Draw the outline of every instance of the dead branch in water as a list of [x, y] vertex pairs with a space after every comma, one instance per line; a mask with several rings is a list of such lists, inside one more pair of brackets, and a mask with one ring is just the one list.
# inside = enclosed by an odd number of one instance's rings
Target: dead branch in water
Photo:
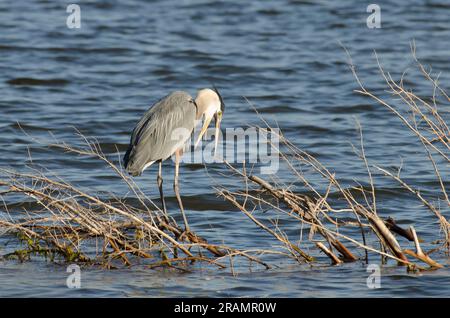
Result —
[[[371, 98], [397, 116], [404, 125], [407, 128], [416, 136], [427, 154], [427, 158], [432, 165], [437, 180], [440, 184], [443, 200], [447, 206], [450, 206], [450, 200], [441, 171], [450, 164], [450, 129], [444, 114], [449, 112], [442, 108], [445, 106], [444, 102], [450, 102], [450, 98], [444, 89], [439, 85], [438, 76], [434, 79], [431, 70], [427, 71], [425, 66], [417, 59], [415, 43], [411, 42], [411, 48], [413, 59], [416, 65], [426, 82], [430, 83], [433, 90], [431, 100], [421, 97], [405, 86], [403, 75], [397, 82], [388, 71], [387, 73], [380, 62], [375, 51], [375, 54], [380, 74], [387, 86], [387, 91], [396, 98], [400, 98], [402, 102], [398, 107], [395, 101], [389, 101], [368, 90], [360, 79], [353, 64], [349, 53], [347, 52], [349, 59], [349, 66], [360, 87], [356, 92], [360, 94]], [[417, 190], [402, 179], [399, 172], [397, 175], [379, 166], [374, 166], [375, 168], [396, 181], [407, 190], [415, 195], [438, 219], [443, 230], [448, 248], [450, 249], [450, 223], [442, 214], [439, 208]], [[443, 101], [439, 101], [438, 92]], [[443, 160], [438, 164], [437, 159]]]
[[405, 253], [418, 259], [429, 265], [433, 268], [443, 268], [443, 266], [432, 259], [426, 254], [423, 251], [420, 245], [415, 229], [411, 226], [410, 231], [412, 232], [416, 249], [416, 250], [415, 254], [414, 252], [409, 250], [405, 250]]
[[331, 259], [333, 264], [338, 265], [336, 264], [340, 264], [344, 261], [341, 260], [330, 250], [322, 243], [320, 242], [316, 242], [317, 247], [318, 247]]
[[[212, 244], [198, 234], [192, 232], [183, 234], [183, 230], [172, 217], [167, 218], [162, 212], [119, 167], [115, 166], [102, 152], [98, 143], [82, 136], [87, 147], [76, 148], [65, 143], [53, 143], [50, 147], [57, 147], [67, 152], [85, 156], [90, 156], [106, 162], [132, 192], [140, 204], [136, 206], [126, 204], [123, 198], [119, 198], [112, 194], [101, 196], [73, 185], [55, 176], [49, 177], [41, 171], [30, 167], [31, 172], [21, 172], [1, 169], [0, 189], [6, 189], [0, 193], [0, 197], [4, 203], [4, 212], [0, 221], [0, 228], [3, 236], [15, 236], [21, 243], [21, 247], [3, 255], [6, 258], [29, 259], [35, 255], [42, 256], [52, 261], [61, 260], [98, 265], [110, 268], [122, 265], [131, 266], [138, 264], [146, 264], [152, 268], [177, 264], [177, 266], [191, 264], [195, 262], [204, 262], [221, 268], [226, 266], [215, 260], [238, 256], [267, 268], [271, 267], [257, 257], [230, 247]], [[32, 210], [20, 209], [9, 211], [6, 202], [26, 202], [35, 206]]]
[[[233, 191], [222, 186], [217, 187], [218, 194], [238, 208], [254, 223], [282, 243], [282, 248], [291, 251], [290, 256], [300, 262], [315, 260], [314, 248], [320, 250], [335, 264], [359, 259], [352, 245], [364, 250], [366, 263], [369, 261], [369, 253], [381, 255], [383, 260], [388, 257], [401, 265], [407, 265], [409, 269], [424, 269], [406, 257], [408, 255], [427, 264], [432, 268], [443, 267], [422, 251], [414, 228], [403, 229], [391, 218], [382, 217], [383, 213], [377, 204], [375, 179], [373, 175], [380, 172], [396, 181], [407, 191], [412, 193], [437, 217], [445, 239], [445, 244], [450, 248], [450, 224], [438, 206], [414, 187], [389, 170], [370, 163], [365, 154], [362, 129], [359, 125], [361, 149], [355, 152], [367, 170], [369, 187], [359, 186], [352, 187], [344, 186], [337, 176], [316, 158], [290, 141], [281, 132], [277, 136], [281, 144], [270, 144], [272, 151], [276, 151], [287, 170], [277, 172], [278, 180], [247, 172], [246, 168], [238, 169], [225, 161], [233, 176], [242, 180], [246, 188]], [[441, 189], [442, 195], [438, 200], [444, 201], [448, 208], [450, 204], [449, 197], [445, 187], [447, 174], [440, 172], [450, 161], [450, 131], [444, 116], [440, 110], [436, 91], [447, 101], [450, 101], [445, 91], [418, 60], [413, 49], [413, 56], [419, 70], [433, 86], [433, 97], [431, 103], [404, 87], [403, 77], [397, 82], [378, 64], [382, 77], [395, 97], [399, 97], [413, 115], [409, 117], [384, 99], [367, 90], [358, 76], [350, 57], [350, 67], [360, 87], [357, 92], [372, 98], [398, 116], [406, 127], [414, 133], [425, 150]], [[406, 238], [409, 244], [414, 243], [416, 252], [403, 247], [397, 239], [396, 235]], [[293, 241], [297, 236], [288, 235], [287, 230], [291, 232], [295, 224], [301, 240]], [[312, 180], [322, 179], [327, 187], [317, 187]], [[285, 175], [295, 177], [294, 181], [286, 179], [285, 184], [278, 179]], [[263, 119], [266, 129], [276, 134], [275, 130]], [[308, 239], [304, 239], [303, 231], [309, 231]], [[361, 241], [354, 238], [359, 229]], [[323, 242], [315, 240], [315, 235], [320, 235]], [[286, 223], [286, 230], [280, 225]], [[330, 199], [330, 193], [335, 194]], [[416, 118], [420, 118], [420, 125]]]
[[[242, 250], [224, 245], [212, 244], [196, 233], [184, 233], [174, 218], [166, 216], [122, 170], [104, 155], [97, 141], [80, 135], [86, 146], [78, 148], [65, 143], [51, 143], [50, 147], [81, 156], [94, 157], [110, 167], [139, 204], [125, 203], [126, 197], [118, 197], [112, 193], [100, 194], [83, 189], [34, 168], [29, 173], [0, 169], [0, 197], [5, 204], [0, 221], [1, 235], [18, 239], [22, 246], [3, 254], [3, 258], [16, 258], [22, 261], [37, 255], [48, 259], [99, 265], [107, 268], [145, 264], [148, 268], [169, 267], [185, 270], [189, 264], [200, 262], [221, 268], [229, 267], [234, 274], [234, 258], [239, 257], [268, 269], [272, 265], [259, 257], [270, 253], [303, 264], [316, 263], [323, 254], [334, 264], [364, 260], [367, 264], [373, 256], [391, 260], [412, 269], [424, 269], [414, 262], [418, 260], [428, 265], [430, 269], [442, 268], [440, 264], [423, 251], [414, 227], [403, 229], [392, 219], [385, 216], [375, 182], [375, 172], [395, 180], [407, 192], [413, 194], [437, 219], [445, 239], [443, 244], [450, 248], [450, 225], [441, 206], [403, 179], [399, 172], [371, 164], [366, 156], [362, 130], [359, 125], [360, 149], [355, 151], [367, 173], [367, 180], [355, 180], [356, 185], [349, 185], [314, 156], [280, 134], [278, 136], [281, 145], [270, 144], [271, 148], [278, 153], [286, 173], [294, 179], [282, 181], [248, 172], [244, 166], [241, 170], [224, 161], [232, 175], [246, 186], [242, 189], [234, 190], [221, 186], [216, 187], [217, 193], [241, 212], [277, 245], [269, 248]], [[380, 73], [392, 95], [402, 102], [401, 106], [391, 103], [365, 88], [350, 60], [350, 67], [360, 87], [356, 92], [371, 98], [394, 114], [417, 137], [431, 164], [441, 192], [437, 202], [450, 207], [446, 186], [448, 176], [443, 168], [450, 163], [450, 131], [446, 120], [440, 109], [437, 93], [449, 102], [446, 92], [417, 59], [413, 47], [413, 55], [420, 71], [433, 87], [433, 97], [430, 101], [417, 95], [405, 87], [403, 77], [398, 82], [378, 64]], [[10, 211], [6, 202], [19, 204]], [[405, 244], [414, 245], [415, 251], [409, 250]]]

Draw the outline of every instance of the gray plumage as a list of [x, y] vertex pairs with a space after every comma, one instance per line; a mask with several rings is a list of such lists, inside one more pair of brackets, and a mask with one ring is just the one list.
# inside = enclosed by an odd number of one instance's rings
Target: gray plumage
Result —
[[[143, 116], [133, 130], [129, 145], [124, 158], [124, 166], [129, 173], [134, 176], [140, 175], [145, 168], [151, 163], [169, 158], [190, 136], [194, 128], [197, 110], [196, 104], [192, 98], [188, 93], [181, 91], [175, 91], [154, 104]], [[183, 140], [180, 139], [180, 133], [183, 134]]]

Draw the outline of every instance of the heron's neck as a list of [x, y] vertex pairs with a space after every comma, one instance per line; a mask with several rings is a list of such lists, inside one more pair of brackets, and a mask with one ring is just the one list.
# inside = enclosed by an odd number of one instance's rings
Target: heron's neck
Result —
[[199, 120], [203, 117], [202, 116], [206, 111], [207, 110], [206, 103], [202, 102], [204, 101], [197, 99], [195, 101], [196, 107], [197, 105], [196, 119]]

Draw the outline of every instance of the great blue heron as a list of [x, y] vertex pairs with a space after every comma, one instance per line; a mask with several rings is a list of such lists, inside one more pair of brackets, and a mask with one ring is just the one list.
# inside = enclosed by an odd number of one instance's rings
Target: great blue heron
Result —
[[195, 127], [196, 121], [204, 118], [204, 122], [195, 145], [197, 145], [207, 130], [212, 119], [215, 118], [215, 152], [217, 148], [220, 124], [225, 105], [219, 91], [214, 86], [214, 90], [206, 88], [198, 91], [195, 101], [188, 93], [181, 91], [176, 91], [168, 95], [157, 102], [146, 112], [137, 124], [132, 133], [129, 145], [123, 160], [125, 168], [132, 176], [138, 176], [153, 163], [159, 162], [159, 170], [157, 179], [163, 211], [167, 217], [166, 206], [163, 193], [162, 162], [175, 154], [175, 163], [174, 190], [185, 224], [185, 231], [189, 233], [189, 227], [180, 196], [178, 183], [179, 163], [185, 143], [190, 137]]

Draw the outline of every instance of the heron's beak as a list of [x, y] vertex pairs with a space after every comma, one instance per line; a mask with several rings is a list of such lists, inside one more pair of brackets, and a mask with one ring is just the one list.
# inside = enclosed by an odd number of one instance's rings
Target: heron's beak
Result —
[[194, 148], [196, 148], [203, 136], [206, 132], [212, 119], [211, 117], [209, 118], [205, 118], [203, 126], [199, 134], [197, 141], [195, 143]]
[[220, 129], [220, 125], [222, 118], [222, 114], [221, 112], [214, 114], [215, 124], [215, 141], [214, 156], [216, 156], [216, 152], [217, 150], [219, 137]]

